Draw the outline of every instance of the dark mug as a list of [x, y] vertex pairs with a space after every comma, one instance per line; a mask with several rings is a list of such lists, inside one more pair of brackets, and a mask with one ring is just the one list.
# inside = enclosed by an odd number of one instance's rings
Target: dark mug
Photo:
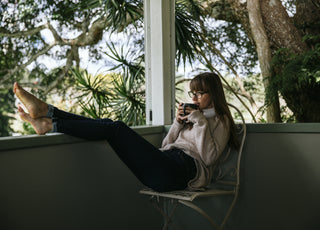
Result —
[[189, 107], [193, 109], [197, 109], [196, 110], [198, 109], [198, 105], [191, 103], [183, 103], [182, 107], [183, 105], [183, 109], [184, 115], [183, 116], [189, 115], [187, 114], [189, 113], [185, 113], [187, 112], [185, 111], [187, 107]]

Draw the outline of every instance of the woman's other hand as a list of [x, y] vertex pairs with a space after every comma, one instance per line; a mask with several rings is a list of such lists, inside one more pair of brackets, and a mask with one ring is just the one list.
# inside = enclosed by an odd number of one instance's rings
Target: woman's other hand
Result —
[[177, 113], [176, 116], [176, 120], [181, 124], [185, 123], [185, 122], [187, 118], [187, 116], [184, 116], [183, 105], [183, 103], [181, 102], [178, 107]]
[[[181, 102], [178, 107], [177, 115], [176, 116], [176, 120], [181, 124], [185, 123], [189, 123], [188, 118], [190, 113], [191, 113], [197, 109], [190, 108], [192, 107], [186, 107], [184, 110], [183, 105], [183, 103]], [[188, 114], [186, 115], [183, 114]]]

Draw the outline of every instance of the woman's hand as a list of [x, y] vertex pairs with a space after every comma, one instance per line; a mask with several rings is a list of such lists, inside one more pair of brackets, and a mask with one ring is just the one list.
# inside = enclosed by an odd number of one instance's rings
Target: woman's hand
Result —
[[185, 113], [188, 115], [184, 115], [183, 103], [181, 102], [178, 107], [176, 118], [177, 121], [181, 124], [185, 123], [189, 123], [188, 118], [190, 113], [191, 113], [196, 110], [190, 107], [186, 107], [185, 109]]
[[183, 107], [183, 103], [181, 102], [178, 107], [177, 113], [176, 115], [176, 119], [178, 122], [178, 123], [182, 124], [184, 123], [186, 119], [184, 115]]

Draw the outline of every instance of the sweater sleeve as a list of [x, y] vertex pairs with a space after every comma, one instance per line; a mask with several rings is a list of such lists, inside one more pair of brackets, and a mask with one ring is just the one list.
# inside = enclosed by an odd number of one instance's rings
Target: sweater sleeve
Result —
[[181, 129], [183, 128], [184, 124], [181, 124], [175, 119], [172, 125], [169, 130], [168, 134], [167, 134], [162, 143], [162, 148], [167, 145], [170, 144], [174, 143], [175, 141], [178, 137]]
[[214, 164], [221, 154], [227, 144], [229, 137], [229, 123], [226, 125], [219, 119], [217, 117], [211, 118], [210, 122], [206, 119], [200, 111], [195, 111], [190, 114], [188, 118], [190, 122], [194, 123], [192, 130], [196, 142], [194, 147], [199, 156], [202, 161], [206, 166], [210, 166]]

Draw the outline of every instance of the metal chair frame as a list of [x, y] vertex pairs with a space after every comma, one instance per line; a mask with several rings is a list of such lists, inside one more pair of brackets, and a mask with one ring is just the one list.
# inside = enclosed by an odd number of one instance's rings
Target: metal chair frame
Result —
[[[237, 127], [241, 129], [238, 131], [238, 135], [240, 135], [240, 146], [237, 152], [236, 166], [232, 168], [228, 168], [227, 171], [220, 170], [220, 166], [227, 162], [228, 162], [231, 152], [231, 148], [229, 147], [224, 157], [219, 160], [217, 168], [220, 174], [216, 176], [214, 185], [219, 184], [223, 184], [229, 186], [231, 186], [231, 190], [214, 188], [214, 186], [204, 191], [190, 191], [186, 190], [167, 192], [162, 193], [151, 190], [153, 189], [145, 188], [139, 191], [141, 192], [139, 193], [150, 196], [150, 200], [156, 209], [161, 213], [164, 218], [164, 224], [163, 229], [166, 230], [169, 224], [175, 229], [179, 229], [173, 224], [172, 218], [176, 210], [179, 205], [183, 205], [192, 209], [196, 211], [208, 220], [211, 224], [214, 229], [222, 230], [230, 215], [235, 205], [238, 198], [240, 186], [240, 166], [243, 148], [246, 136], [246, 127], [244, 118], [242, 114], [238, 108], [231, 104], [227, 105], [231, 107], [237, 111], [241, 118], [241, 122]], [[234, 196], [232, 201], [220, 225], [218, 225], [210, 215], [209, 215], [202, 209], [193, 202], [196, 198], [203, 197], [211, 197], [220, 196], [222, 195], [232, 195]], [[161, 205], [160, 198], [172, 200], [171, 201], [174, 205], [170, 213], [166, 213]], [[230, 174], [235, 180], [230, 180]], [[229, 178], [225, 179], [227, 173]]]

